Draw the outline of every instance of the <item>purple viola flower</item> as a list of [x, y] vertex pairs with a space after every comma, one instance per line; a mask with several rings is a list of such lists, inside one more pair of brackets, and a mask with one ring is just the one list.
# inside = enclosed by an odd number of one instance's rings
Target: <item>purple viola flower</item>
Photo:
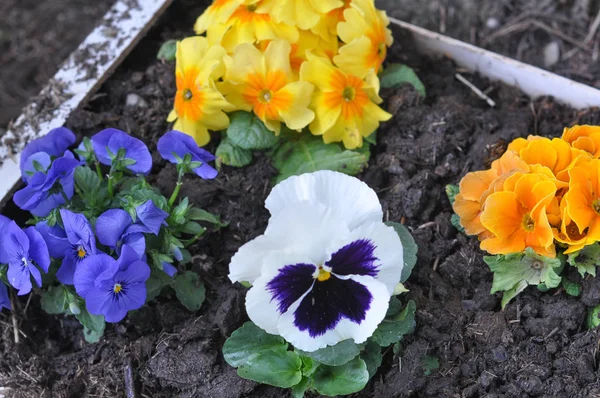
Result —
[[97, 254], [95, 238], [92, 228], [89, 222], [83, 214], [78, 214], [62, 208], [60, 212], [64, 227], [64, 230], [58, 226], [50, 227], [45, 222], [39, 223], [36, 227], [44, 239], [48, 246], [51, 257], [58, 259], [63, 259], [61, 266], [58, 270], [56, 276], [61, 283], [69, 285], [73, 285], [73, 276], [76, 268], [84, 259], [91, 255]]
[[[152, 167], [152, 157], [146, 145], [141, 141], [120, 130], [109, 128], [98, 133], [91, 138], [94, 150], [100, 163], [110, 166], [113, 164], [113, 159], [123, 163], [123, 166], [135, 174], [148, 174]], [[122, 153], [122, 158], [118, 159], [119, 153]]]
[[62, 188], [67, 198], [71, 200], [74, 190], [74, 174], [76, 167], [80, 165], [80, 161], [76, 160], [71, 152], [66, 152], [64, 156], [55, 160], [50, 167], [47, 173], [37, 172], [30, 178], [26, 187], [20, 190], [15, 193], [13, 199], [16, 205], [24, 210], [28, 210], [34, 215], [40, 217], [46, 217], [52, 210], [65, 203], [65, 200], [60, 192], [54, 192], [58, 187]]
[[37, 152], [28, 157], [28, 158], [23, 165], [22, 170], [22, 178], [27, 184], [33, 175], [39, 172], [46, 173], [52, 162], [50, 155], [44, 152]]
[[41, 288], [42, 280], [40, 269], [47, 274], [50, 263], [50, 258], [47, 245], [41, 235], [33, 226], [23, 230], [12, 220], [3, 231], [2, 239], [3, 255], [5, 261], [8, 265], [7, 277], [10, 284], [18, 290], [18, 295], [23, 295], [29, 293], [32, 288], [31, 276], [35, 280], [36, 284]]
[[136, 211], [137, 219], [136, 224], [142, 225], [146, 228], [149, 233], [153, 233], [154, 235], [158, 235], [162, 226], [167, 224], [165, 221], [169, 214], [161, 209], [155, 206], [152, 200], [148, 200], [148, 201], [141, 205], [136, 207]]
[[150, 268], [144, 261], [140, 260], [138, 255], [129, 245], [124, 245], [120, 257], [116, 260], [105, 254], [99, 254], [88, 257], [81, 264], [75, 272], [74, 280], [77, 293], [85, 299], [87, 310], [93, 315], [104, 315], [106, 322], [119, 322], [125, 317], [128, 311], [138, 309], [144, 305], [146, 300], [146, 281], [150, 275]]
[[28, 159], [33, 155], [39, 153], [44, 153], [48, 155], [48, 158], [53, 157], [59, 157], [63, 155], [67, 149], [75, 143], [76, 137], [72, 131], [64, 127], [60, 127], [51, 130], [48, 134], [32, 141], [22, 150], [20, 161], [20, 167], [23, 179], [27, 182], [28, 178], [27, 169], [25, 165], [32, 162]]
[[182, 164], [186, 155], [190, 155], [190, 162], [196, 162], [200, 164], [196, 167], [192, 168], [193, 172], [203, 179], [214, 179], [217, 175], [217, 170], [208, 164], [208, 162], [215, 160], [215, 156], [203, 149], [199, 148], [192, 137], [179, 131], [173, 130], [162, 136], [158, 141], [157, 148], [162, 158], [172, 163], [178, 164]]
[[9, 309], [7, 310], [12, 310], [12, 306], [10, 300], [8, 290], [8, 288], [6, 284], [0, 281], [0, 311], [4, 308]]
[[138, 258], [142, 258], [145, 254], [146, 247], [144, 233], [148, 232], [144, 225], [134, 224], [132, 219], [127, 211], [120, 209], [110, 209], [99, 216], [96, 222], [96, 234], [100, 243], [113, 249], [118, 253], [121, 253], [121, 248], [126, 245], [133, 249], [138, 254]]
[[176, 267], [175, 267], [171, 264], [166, 262], [162, 262], [163, 270], [168, 276], [172, 278], [178, 271]]

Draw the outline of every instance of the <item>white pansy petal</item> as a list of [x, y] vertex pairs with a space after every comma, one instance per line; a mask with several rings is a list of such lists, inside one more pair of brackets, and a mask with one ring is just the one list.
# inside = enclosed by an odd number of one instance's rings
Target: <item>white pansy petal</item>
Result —
[[278, 250], [279, 245], [266, 235], [261, 235], [241, 246], [231, 260], [229, 267], [229, 279], [233, 282], [241, 282], [246, 281], [252, 283], [259, 277], [265, 256], [274, 250]]
[[[376, 275], [358, 270], [361, 265], [353, 264], [349, 264], [346, 257], [346, 263], [339, 264], [341, 269], [347, 268], [349, 272], [339, 272], [343, 275], [354, 274], [371, 275], [386, 285], [391, 296], [400, 279], [404, 264], [403, 257], [403, 248], [400, 239], [395, 231], [393, 227], [388, 226], [380, 222], [367, 224], [362, 225], [350, 232], [348, 236], [335, 242], [330, 246], [329, 251], [334, 255], [348, 245], [359, 242], [366, 242], [371, 244], [370, 247], [375, 249], [371, 252], [377, 260], [373, 263]], [[363, 264], [367, 267], [372, 264]]]
[[[352, 338], [356, 343], [361, 343], [371, 336], [386, 314], [389, 304], [390, 296], [386, 286], [381, 282], [369, 276], [351, 276], [345, 280], [340, 280], [332, 276], [329, 280], [322, 282], [316, 282], [311, 291], [291, 306], [288, 311], [279, 318], [277, 326], [280, 335], [296, 347], [307, 352], [311, 352], [324, 347], [336, 344], [341, 341]], [[365, 290], [369, 294], [370, 300], [367, 305], [364, 299]], [[341, 319], [335, 322], [337, 315]], [[351, 315], [358, 319], [351, 319]], [[328, 283], [335, 280], [334, 284]]]
[[383, 217], [382, 209], [376, 193], [363, 182], [354, 177], [349, 176], [342, 173], [326, 170], [299, 175], [287, 179], [275, 186], [267, 198], [265, 206], [274, 217], [284, 209], [300, 201], [309, 201], [323, 204], [327, 207], [336, 211], [352, 230], [362, 223], [380, 221]]

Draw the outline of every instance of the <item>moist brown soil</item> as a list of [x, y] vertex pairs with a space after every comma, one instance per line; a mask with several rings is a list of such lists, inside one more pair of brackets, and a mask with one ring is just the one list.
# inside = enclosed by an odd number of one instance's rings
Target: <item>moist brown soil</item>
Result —
[[[410, 290], [406, 297], [417, 301], [417, 330], [405, 339], [397, 356], [388, 349], [381, 369], [358, 397], [600, 397], [597, 354], [599, 332], [585, 330], [586, 305], [600, 304], [600, 280], [580, 281], [573, 272], [568, 277], [584, 283], [582, 298], [572, 298], [560, 290], [545, 293], [529, 288], [501, 312], [499, 295], [489, 295], [492, 276], [483, 262], [477, 240], [458, 233], [450, 224], [451, 208], [443, 190], [447, 183], [456, 183], [468, 171], [481, 168], [502, 151], [503, 142], [532, 133], [556, 137], [567, 126], [577, 123], [600, 124], [600, 110], [574, 111], [547, 98], [531, 101], [515, 89], [467, 74], [468, 78], [488, 92], [498, 105], [492, 109], [453, 77], [456, 71], [451, 62], [420, 58], [398, 31], [397, 38], [388, 61], [406, 63], [416, 69], [427, 89], [427, 98], [421, 101], [411, 87], [383, 91], [384, 106], [396, 116], [381, 126], [370, 164], [359, 177], [379, 193], [386, 219], [403, 222], [412, 232], [419, 246], [418, 264], [406, 285]], [[37, 297], [17, 301], [14, 314], [22, 332], [19, 344], [15, 344], [10, 312], [0, 313], [0, 386], [8, 387], [11, 397], [115, 397], [134, 391], [138, 397], [283, 397], [289, 393], [241, 379], [224, 361], [220, 350], [226, 338], [247, 319], [244, 306], [245, 288], [230, 283], [226, 276], [231, 255], [244, 243], [263, 232], [269, 216], [263, 206], [275, 171], [260, 152], [250, 166], [240, 169], [225, 167], [214, 181], [186, 178], [182, 191], [195, 204], [220, 215], [229, 222], [229, 227], [207, 235], [192, 248], [193, 262], [184, 268], [198, 272], [207, 286], [207, 300], [199, 311], [191, 314], [178, 303], [172, 292], [167, 292], [119, 324], [109, 324], [101, 342], [91, 345], [84, 342], [81, 328], [73, 318], [44, 315]], [[154, 150], [157, 138], [169, 129], [165, 119], [172, 105], [174, 90], [174, 65], [154, 60], [161, 42], [186, 35], [203, 6], [195, 1], [176, 2], [88, 106], [74, 114], [66, 124], [80, 135], [92, 134], [106, 127], [117, 127], [141, 138]], [[156, 156], [151, 180], [168, 196], [174, 188], [176, 169]], [[439, 358], [440, 368], [425, 376], [423, 357]], [[126, 106], [126, 96], [132, 93], [139, 95], [146, 105]], [[208, 148], [214, 150], [218, 134]], [[9, 217], [19, 215], [6, 208]]]
[[[387, 9], [390, 16], [430, 29], [516, 59], [547, 69], [564, 76], [600, 88], [600, 31], [594, 21], [600, 11], [600, 2], [596, 0], [401, 0], [375, 0], [379, 7]], [[545, 62], [545, 55], [555, 54]]]

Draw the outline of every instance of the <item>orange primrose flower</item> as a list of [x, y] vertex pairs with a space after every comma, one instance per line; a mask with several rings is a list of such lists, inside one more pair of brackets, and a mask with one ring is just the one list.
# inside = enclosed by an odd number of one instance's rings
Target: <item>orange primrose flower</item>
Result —
[[600, 126], [580, 125], [576, 125], [570, 128], [565, 128], [563, 132], [562, 139], [570, 144], [574, 148], [590, 153], [595, 158], [600, 158]]
[[338, 142], [343, 142], [346, 148], [351, 149], [362, 147], [363, 139], [373, 133], [379, 127], [380, 121], [388, 121], [393, 116], [376, 105], [375, 101], [381, 102], [374, 88], [362, 79], [352, 74], [348, 74], [331, 64], [331, 60], [308, 53], [307, 54], [308, 61], [302, 64], [300, 71], [301, 80], [310, 82], [317, 88], [312, 101], [312, 108], [315, 112], [315, 120], [309, 125], [312, 135], [322, 135], [325, 143]]
[[260, 52], [257, 48], [250, 44], [242, 44], [237, 47], [232, 57], [226, 56], [225, 61], [227, 71], [223, 82], [220, 86], [227, 99], [239, 109], [254, 112], [265, 124], [272, 131], [279, 135], [282, 121], [290, 129], [300, 131], [314, 119], [314, 113], [308, 108], [314, 88], [311, 84], [305, 81], [295, 81], [291, 68], [289, 57], [292, 48], [288, 42], [281, 40], [277, 40], [270, 43], [264, 53]]
[[234, 108], [223, 96], [216, 87], [214, 81], [220, 78], [224, 72], [224, 66], [222, 60], [225, 55], [225, 50], [219, 46], [209, 46], [206, 38], [197, 36], [184, 39], [178, 43], [176, 55], [176, 80], [177, 90], [174, 102], [174, 108], [169, 115], [167, 121], [171, 122], [175, 121], [174, 129], [181, 131], [193, 137], [199, 146], [206, 145], [210, 140], [209, 129], [214, 131], [226, 129], [230, 122], [224, 111], [230, 111]]
[[567, 207], [567, 200], [562, 200], [560, 204], [560, 212], [562, 220], [561, 221], [560, 228], [553, 228], [554, 237], [558, 241], [568, 246], [564, 253], [569, 254], [580, 250], [587, 245], [593, 243], [588, 237], [588, 230], [587, 228], [580, 232], [577, 226], [570, 216]]
[[486, 200], [480, 218], [482, 224], [493, 236], [481, 241], [481, 249], [485, 250], [492, 254], [505, 254], [522, 252], [525, 248], [530, 247], [537, 253], [549, 257], [555, 257], [554, 235], [546, 213], [556, 194], [556, 184], [545, 175], [538, 173], [531, 173], [525, 174], [518, 172], [512, 175], [504, 184], [504, 190], [492, 193]]

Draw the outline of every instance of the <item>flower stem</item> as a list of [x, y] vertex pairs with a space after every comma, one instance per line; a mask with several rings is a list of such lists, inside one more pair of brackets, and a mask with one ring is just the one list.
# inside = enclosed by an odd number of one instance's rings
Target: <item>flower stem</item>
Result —
[[95, 162], [95, 166], [96, 172], [100, 180], [103, 180], [103, 177], [102, 172], [100, 166], [100, 164], [96, 158]]
[[65, 203], [69, 203], [69, 201], [68, 197], [64, 191], [64, 190], [62, 186], [59, 186], [59, 191], [61, 195], [65, 202]]
[[170, 198], [168, 203], [169, 207], [172, 207], [180, 191], [182, 184], [183, 184], [182, 179], [184, 173], [180, 171], [178, 174], [178, 178], [175, 189], [174, 190]]
[[112, 174], [109, 173], [108, 178], [108, 193], [110, 198], [112, 198], [114, 195], [113, 183], [114, 179], [112, 175]]

